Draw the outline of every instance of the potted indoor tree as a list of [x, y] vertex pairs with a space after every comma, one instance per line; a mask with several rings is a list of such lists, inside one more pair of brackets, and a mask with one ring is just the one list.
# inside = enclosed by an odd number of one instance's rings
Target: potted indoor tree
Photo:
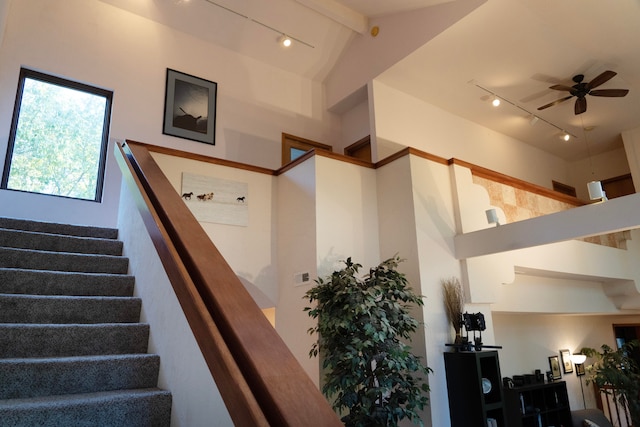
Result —
[[420, 324], [410, 313], [411, 308], [423, 305], [422, 297], [413, 293], [405, 276], [397, 270], [400, 259], [396, 256], [370, 269], [369, 275], [359, 276], [360, 265], [348, 258], [344, 263], [344, 268], [334, 272], [329, 277], [316, 279], [317, 284], [304, 295], [311, 303], [316, 302], [315, 308], [306, 307], [309, 316], [317, 320], [317, 325], [308, 331], [318, 337], [309, 353], [310, 357], [321, 355], [323, 369], [325, 373], [322, 391], [326, 397], [333, 400], [333, 408], [343, 416], [342, 421], [349, 427], [397, 426], [398, 422], [405, 418], [422, 425], [419, 413], [428, 402], [427, 394], [429, 390], [426, 378], [432, 369], [422, 364], [420, 357], [414, 355], [407, 343]]
[[595, 359], [594, 363], [586, 367], [588, 374], [587, 383], [595, 383], [602, 393], [612, 394], [622, 407], [628, 408], [633, 426], [640, 427], [640, 372], [637, 364], [631, 355], [633, 350], [638, 347], [639, 342], [635, 340], [624, 344], [616, 350], [605, 344], [601, 346], [601, 352], [591, 348], [584, 348], [580, 351], [588, 357]]

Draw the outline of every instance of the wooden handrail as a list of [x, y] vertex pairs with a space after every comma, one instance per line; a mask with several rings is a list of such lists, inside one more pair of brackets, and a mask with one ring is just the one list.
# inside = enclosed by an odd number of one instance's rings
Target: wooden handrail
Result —
[[259, 308], [153, 159], [145, 145], [126, 140], [115, 153], [125, 180], [133, 192], [147, 228], [169, 277], [176, 294], [234, 423], [240, 426], [342, 426], [339, 419]]

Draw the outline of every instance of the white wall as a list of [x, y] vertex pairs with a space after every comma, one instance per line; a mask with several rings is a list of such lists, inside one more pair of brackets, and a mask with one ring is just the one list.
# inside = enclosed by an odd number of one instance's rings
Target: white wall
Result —
[[587, 183], [594, 180], [603, 180], [630, 173], [630, 169], [625, 152], [624, 147], [597, 155], [584, 159], [569, 163], [568, 184], [576, 188], [577, 197], [585, 200], [589, 200], [587, 188]]
[[[130, 139], [271, 168], [280, 167], [281, 132], [285, 132], [320, 141], [339, 140], [339, 118], [324, 109], [321, 84], [248, 58], [99, 1], [71, 0], [21, 0], [11, 2], [3, 41], [0, 50], [0, 165], [4, 160], [20, 66], [24, 66], [113, 90], [114, 94], [110, 139]], [[166, 68], [171, 68], [218, 83], [216, 146], [163, 135], [162, 131]], [[105, 198], [102, 204], [82, 204], [0, 190], [0, 214], [13, 216], [112, 226], [116, 223], [119, 187], [119, 174], [111, 157], [107, 165]]]
[[344, 152], [344, 148], [354, 143], [371, 134], [369, 111], [369, 104], [368, 99], [366, 99], [359, 103], [352, 108], [341, 115], [341, 127], [342, 129], [341, 142], [339, 146], [334, 145], [334, 151], [343, 154]]
[[233, 426], [231, 419], [181, 308], [179, 303], [136, 207], [135, 200], [127, 187], [123, 183], [122, 199], [118, 222], [120, 231], [119, 237], [124, 243], [124, 255], [130, 258], [129, 272], [136, 277], [134, 293], [143, 300], [141, 316], [141, 321], [150, 324], [149, 353], [159, 354], [161, 359], [158, 386], [172, 392], [171, 426], [200, 427], [211, 426], [222, 427]]
[[[529, 374], [538, 368], [543, 372], [550, 370], [547, 357], [557, 355], [561, 349], [569, 349], [572, 354], [584, 347], [590, 347], [599, 350], [603, 343], [615, 348], [615, 343], [612, 324], [621, 324], [640, 323], [640, 316], [579, 316], [533, 315], [501, 313], [493, 313], [496, 342], [504, 347], [499, 352], [502, 377]], [[583, 404], [580, 380], [574, 373], [563, 374], [562, 380], [566, 381], [571, 409], [583, 409]], [[587, 386], [585, 376], [583, 384], [587, 408], [596, 408], [592, 385]], [[587, 359], [586, 365], [593, 363], [592, 359]]]
[[303, 298], [304, 294], [314, 282], [304, 284], [297, 282], [295, 278], [301, 273], [309, 273], [311, 280], [317, 277], [317, 260], [318, 256], [316, 248], [316, 155], [286, 172], [278, 177], [278, 193], [277, 197], [278, 215], [277, 225], [278, 235], [278, 273], [279, 295], [276, 313], [276, 329], [302, 366], [315, 383], [319, 385], [319, 362], [317, 358], [310, 359], [308, 353], [316, 339], [305, 331], [314, 326], [314, 322], [302, 309], [306, 304]]
[[409, 95], [396, 90], [374, 79], [373, 86], [373, 99], [375, 111], [376, 139], [381, 142], [413, 147], [432, 154], [448, 159], [452, 157], [485, 167], [501, 173], [549, 188], [553, 179], [562, 182], [567, 182], [567, 166], [564, 161], [543, 151], [454, 115]]
[[0, 45], [1, 47], [3, 41], [6, 22], [9, 11], [9, 7], [11, 0], [0, 0]]
[[365, 267], [365, 273], [369, 266], [377, 265], [380, 261], [378, 228], [376, 170], [366, 168], [316, 155], [316, 247], [318, 258], [318, 276], [325, 277], [344, 266], [340, 261], [350, 257]]
[[249, 219], [247, 227], [207, 222], [200, 222], [202, 227], [228, 263], [245, 284], [254, 286], [265, 295], [261, 298], [248, 286], [249, 291], [261, 308], [274, 307], [278, 298], [276, 241], [275, 234], [275, 177], [272, 175], [166, 155], [157, 153], [151, 153], [154, 159], [179, 194], [181, 194], [182, 172], [186, 173], [229, 180], [248, 184], [248, 195], [245, 202]]

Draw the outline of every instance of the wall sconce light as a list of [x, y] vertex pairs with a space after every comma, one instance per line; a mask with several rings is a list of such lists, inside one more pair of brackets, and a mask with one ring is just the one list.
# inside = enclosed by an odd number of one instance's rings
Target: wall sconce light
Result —
[[604, 191], [602, 185], [600, 181], [592, 181], [588, 183], [588, 191], [590, 200], [597, 200], [604, 201], [608, 200]]
[[575, 366], [576, 375], [580, 378], [580, 382], [582, 395], [583, 399], [583, 406], [586, 410], [586, 403], [584, 394], [582, 376], [585, 376], [584, 364], [586, 360], [587, 356], [579, 353], [576, 353], [571, 356], [571, 360]]
[[287, 36], [283, 34], [278, 40], [279, 43], [284, 47], [290, 47], [292, 44], [292, 39]]
[[492, 209], [485, 210], [486, 217], [489, 224], [496, 224], [496, 226], [500, 226], [500, 223], [497, 214], [496, 209]]

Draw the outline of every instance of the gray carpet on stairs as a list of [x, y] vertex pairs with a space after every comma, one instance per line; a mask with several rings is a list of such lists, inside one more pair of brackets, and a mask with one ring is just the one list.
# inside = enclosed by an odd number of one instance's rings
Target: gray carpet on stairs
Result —
[[171, 393], [157, 388], [160, 359], [157, 355], [147, 354], [149, 326], [139, 322], [141, 301], [133, 296], [134, 278], [128, 275], [128, 260], [121, 256], [122, 243], [116, 240], [118, 230], [0, 218], [0, 426], [71, 426], [130, 427], [169, 426], [171, 415]]

